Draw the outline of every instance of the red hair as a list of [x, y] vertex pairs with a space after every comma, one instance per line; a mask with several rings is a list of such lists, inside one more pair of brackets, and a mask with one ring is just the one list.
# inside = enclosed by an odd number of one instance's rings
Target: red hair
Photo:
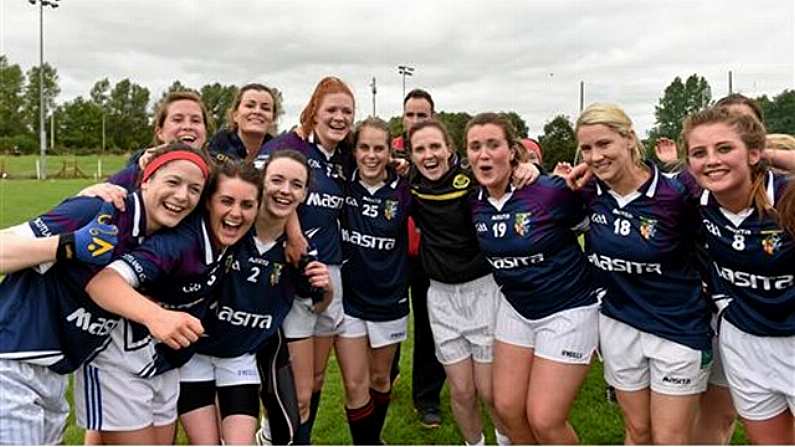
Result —
[[340, 79], [336, 77], [330, 76], [322, 79], [317, 85], [308, 103], [303, 110], [300, 116], [300, 125], [304, 136], [308, 136], [313, 132], [315, 118], [322, 102], [323, 98], [328, 94], [343, 93], [350, 97], [355, 106], [355, 101], [354, 96], [350, 88]]

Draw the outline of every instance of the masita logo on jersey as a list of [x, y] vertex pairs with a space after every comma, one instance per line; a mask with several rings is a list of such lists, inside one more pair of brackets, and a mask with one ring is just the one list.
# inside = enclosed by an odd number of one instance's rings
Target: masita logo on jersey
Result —
[[533, 213], [527, 212], [522, 213], [516, 213], [514, 223], [514, 230], [516, 234], [522, 237], [529, 233], [530, 222], [530, 218]]
[[322, 207], [332, 209], [340, 209], [342, 206], [344, 201], [343, 197], [331, 195], [326, 193], [311, 192], [307, 201], [307, 205], [314, 206]]
[[108, 335], [111, 331], [117, 325], [119, 321], [118, 319], [110, 319], [102, 317], [95, 317], [88, 311], [84, 308], [80, 307], [66, 317], [66, 321], [72, 323], [78, 328], [92, 335], [101, 336]]
[[772, 290], [784, 290], [792, 287], [795, 282], [795, 275], [767, 276], [759, 275], [751, 273], [734, 270], [719, 265], [713, 262], [714, 267], [721, 277], [735, 286], [744, 288], [759, 289], [767, 291]]
[[488, 257], [487, 261], [491, 264], [493, 268], [500, 270], [511, 269], [519, 267], [525, 267], [544, 262], [544, 255], [541, 253], [530, 256], [518, 257]]
[[220, 305], [216, 302], [211, 305], [210, 309], [215, 311], [218, 319], [229, 323], [234, 326], [240, 326], [258, 329], [268, 330], [272, 327], [273, 317], [269, 314], [265, 315], [236, 310], [230, 307]]
[[782, 230], [768, 230], [760, 232], [764, 236], [761, 242], [763, 250], [765, 253], [772, 256], [778, 250], [779, 250], [782, 244]]
[[379, 237], [371, 235], [359, 233], [358, 231], [350, 230], [344, 228], [341, 230], [342, 240], [361, 247], [382, 250], [392, 250], [396, 243], [394, 238]]
[[655, 273], [661, 275], [662, 275], [661, 264], [657, 263], [647, 263], [632, 261], [610, 257], [594, 253], [588, 256], [588, 260], [594, 265], [602, 270], [614, 272], [623, 272], [631, 274]]

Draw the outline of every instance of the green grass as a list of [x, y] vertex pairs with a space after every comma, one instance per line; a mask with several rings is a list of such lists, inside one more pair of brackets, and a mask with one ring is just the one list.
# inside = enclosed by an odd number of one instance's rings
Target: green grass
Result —
[[[445, 422], [440, 429], [432, 430], [422, 428], [414, 412], [411, 396], [411, 356], [413, 341], [411, 337], [404, 343], [401, 364], [402, 376], [393, 393], [393, 398], [383, 435], [384, 440], [389, 444], [463, 444], [463, 440], [455, 427], [449, 404], [449, 394], [446, 386], [442, 396], [442, 415]], [[0, 180], [0, 229], [23, 222], [51, 208], [64, 198], [73, 194], [94, 181], [82, 179], [78, 180]], [[623, 440], [622, 420], [618, 407], [605, 401], [601, 365], [597, 363], [591, 370], [578, 396], [571, 414], [571, 421], [583, 444], [621, 444]], [[343, 388], [336, 360], [333, 356], [330, 361], [319, 413], [313, 434], [314, 442], [320, 444], [350, 444], [351, 440], [343, 407]], [[66, 444], [82, 444], [83, 431], [75, 425], [73, 415], [69, 419], [65, 440]], [[733, 444], [748, 444], [741, 427], [734, 435]], [[489, 424], [486, 431], [487, 441], [494, 444], [493, 430]], [[177, 441], [183, 445], [187, 441], [181, 433]], [[8, 160], [23, 160], [27, 157], [7, 157]], [[117, 156], [118, 166], [122, 166], [124, 159]], [[71, 385], [67, 396], [71, 400]]]

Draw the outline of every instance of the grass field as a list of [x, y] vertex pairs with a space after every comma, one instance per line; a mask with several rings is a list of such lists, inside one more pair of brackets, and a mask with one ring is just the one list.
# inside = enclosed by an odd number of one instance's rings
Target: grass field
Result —
[[[403, 346], [404, 355], [401, 360], [402, 377], [396, 387], [383, 435], [384, 440], [389, 444], [463, 444], [462, 440], [454, 424], [449, 404], [449, 397], [446, 386], [442, 398], [443, 427], [435, 430], [428, 430], [421, 427], [414, 412], [411, 400], [411, 354], [413, 339], [409, 339]], [[0, 180], [0, 229], [23, 222], [55, 205], [62, 199], [91, 184], [92, 180]], [[584, 444], [619, 444], [623, 442], [622, 422], [618, 407], [605, 401], [604, 383], [601, 376], [601, 365], [597, 363], [591, 370], [587, 380], [579, 394], [571, 415], [571, 421]], [[340, 374], [336, 362], [333, 357], [329, 363], [329, 368], [319, 414], [313, 435], [316, 444], [351, 444], [343, 406], [343, 393]], [[70, 417], [65, 442], [69, 444], [82, 444], [82, 432]], [[747, 440], [739, 428], [733, 439], [733, 444], [746, 444]], [[490, 427], [486, 432], [488, 442], [494, 444], [493, 432]], [[116, 157], [117, 166], [123, 166], [123, 158]], [[185, 443], [185, 437], [180, 434], [179, 443]], [[27, 157], [7, 157], [16, 161]]]
[[[80, 156], [59, 155], [47, 157], [47, 175], [49, 179], [63, 173], [68, 177], [75, 177], [75, 164], [78, 170], [90, 178], [96, 178], [99, 169], [98, 160], [101, 160], [101, 173], [104, 178], [117, 171], [126, 163], [127, 157], [118, 155], [108, 155], [104, 156], [92, 155]], [[8, 178], [19, 179], [36, 178], [36, 162], [39, 158], [33, 155], [15, 156], [1, 155], [0, 160], [0, 172], [6, 173]]]

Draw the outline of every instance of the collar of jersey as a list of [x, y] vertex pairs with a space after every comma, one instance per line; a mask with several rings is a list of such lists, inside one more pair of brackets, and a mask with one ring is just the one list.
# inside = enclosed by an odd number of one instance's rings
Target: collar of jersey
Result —
[[[647, 160], [643, 162], [651, 171], [651, 175], [649, 179], [641, 185], [636, 191], [637, 192], [650, 198], [655, 196], [658, 186], [660, 173], [656, 165]], [[595, 177], [596, 179], [596, 189], [597, 195], [602, 195], [604, 191], [609, 191], [610, 187], [605, 183]], [[631, 193], [626, 196], [632, 195]]]
[[127, 210], [132, 210], [133, 214], [131, 236], [134, 237], [146, 236], [146, 211], [143, 205], [142, 193], [141, 190], [137, 190], [127, 196], [126, 204]]
[[205, 264], [209, 266], [218, 259], [219, 261], [224, 254], [227, 248], [226, 247], [216, 254], [211, 240], [209, 234], [204, 216], [201, 217], [200, 224], [203, 244], [204, 246]]
[[[401, 178], [389, 165], [386, 167], [387, 177], [383, 184], [379, 189], [384, 186], [389, 186], [392, 190], [396, 189]], [[351, 177], [353, 182], [359, 183], [360, 181], [359, 171], [356, 167]]]
[[316, 141], [315, 134], [316, 133], [312, 132], [307, 139], [307, 143], [308, 142], [312, 144], [317, 148], [320, 153], [324, 155], [327, 161], [331, 160], [333, 156], [337, 153], [336, 149], [329, 150], [322, 145], [321, 143]]
[[[766, 174], [767, 178], [766, 192], [768, 200], [771, 206], [775, 206], [775, 177], [772, 172], [768, 171]], [[715, 201], [717, 205], [717, 200], [713, 198], [711, 191], [703, 189], [700, 199], [700, 205], [705, 206], [709, 205], [710, 198]]]

